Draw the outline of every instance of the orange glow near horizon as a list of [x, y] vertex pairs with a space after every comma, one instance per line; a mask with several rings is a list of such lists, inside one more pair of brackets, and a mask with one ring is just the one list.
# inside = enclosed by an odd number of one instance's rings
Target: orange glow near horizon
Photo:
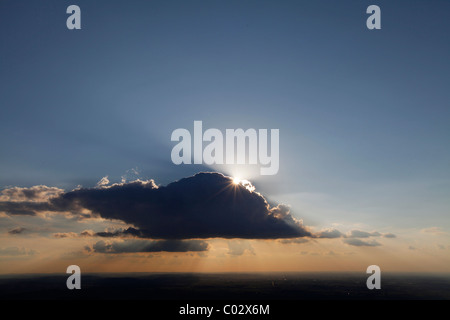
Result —
[[[323, 239], [319, 241], [312, 239], [304, 243], [284, 243], [277, 239], [259, 240], [231, 239], [205, 239], [210, 245], [207, 251], [197, 252], [151, 252], [112, 254], [93, 252], [92, 246], [98, 239], [92, 240], [76, 238], [57, 239], [43, 238], [39, 240], [29, 238], [13, 244], [20, 248], [29, 248], [35, 250], [34, 254], [21, 256], [3, 257], [0, 262], [0, 274], [49, 273], [64, 272], [68, 265], [74, 264], [79, 265], [82, 271], [90, 273], [117, 272], [197, 272], [204, 273], [227, 272], [355, 272], [363, 270], [372, 264], [380, 265], [383, 271], [394, 272], [450, 272], [450, 257], [443, 255], [438, 256], [440, 249], [433, 250], [431, 245], [414, 251], [408, 250], [404, 243], [384, 242], [384, 247], [357, 247], [346, 245], [339, 239]], [[434, 260], [429, 262], [430, 251], [435, 253]], [[91, 246], [91, 250], [81, 249], [86, 246]], [[14, 246], [10, 242], [8, 246]]]

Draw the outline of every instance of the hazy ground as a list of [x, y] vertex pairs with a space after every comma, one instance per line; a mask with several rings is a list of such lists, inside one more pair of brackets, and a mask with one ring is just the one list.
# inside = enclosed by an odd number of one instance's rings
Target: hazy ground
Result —
[[161, 274], [123, 273], [121, 274], [82, 274], [81, 281], [82, 290], [68, 290], [66, 286], [66, 280], [69, 275], [64, 274], [52, 275], [6, 275], [0, 276], [0, 299], [128, 299], [175, 300], [217, 299], [226, 300], [294, 300], [317, 299], [384, 299], [388, 300], [403, 299], [450, 299], [450, 275], [412, 274], [389, 274], [383, 273], [381, 279], [381, 290], [367, 290], [366, 281], [368, 275], [359, 273], [282, 273], [260, 274], [235, 274], [231, 273], [213, 274]]

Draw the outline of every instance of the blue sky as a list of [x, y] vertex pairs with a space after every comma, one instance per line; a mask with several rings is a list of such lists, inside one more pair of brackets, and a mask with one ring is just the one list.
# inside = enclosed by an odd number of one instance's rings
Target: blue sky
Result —
[[[450, 90], [450, 38], [449, 1], [414, 1], [154, 1], [129, 3], [124, 1], [76, 1], [82, 12], [82, 30], [68, 31], [65, 26], [67, 1], [1, 1], [0, 6], [0, 187], [46, 185], [70, 189], [78, 185], [92, 186], [105, 175], [115, 182], [130, 169], [138, 168], [140, 178], [154, 178], [157, 183], [165, 184], [208, 168], [197, 166], [176, 166], [171, 163], [171, 132], [178, 127], [192, 130], [193, 120], [202, 120], [205, 128], [280, 128], [280, 170], [278, 176], [248, 177], [270, 200], [290, 203], [294, 214], [313, 224], [328, 226], [332, 223], [364, 223], [373, 228], [433, 227], [449, 228], [450, 156]], [[365, 26], [367, 5], [377, 3], [382, 9], [382, 29], [370, 31]]]

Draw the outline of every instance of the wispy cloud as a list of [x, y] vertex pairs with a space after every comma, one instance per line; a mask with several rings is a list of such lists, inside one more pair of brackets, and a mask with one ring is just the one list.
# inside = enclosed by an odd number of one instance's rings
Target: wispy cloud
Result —
[[248, 241], [236, 240], [232, 240], [234, 241], [228, 241], [228, 247], [229, 249], [228, 254], [230, 255], [237, 256], [242, 255], [246, 252], [248, 252], [254, 255], [255, 253], [254, 249]]
[[436, 235], [443, 235], [448, 233], [446, 232], [444, 232], [441, 227], [437, 227], [433, 226], [435, 227], [430, 227], [422, 229], [421, 232], [422, 233], [424, 233]]
[[29, 256], [37, 254], [37, 251], [33, 250], [34, 249], [29, 249], [21, 247], [14, 247], [16, 246], [12, 247], [0, 248], [0, 256]]
[[19, 234], [21, 234], [27, 230], [26, 228], [22, 227], [17, 227], [8, 231], [8, 234], [14, 235]]
[[368, 241], [364, 241], [356, 238], [346, 238], [348, 239], [343, 239], [343, 242], [349, 245], [354, 246], [369, 246], [367, 247], [381, 246], [381, 244], [375, 240]]

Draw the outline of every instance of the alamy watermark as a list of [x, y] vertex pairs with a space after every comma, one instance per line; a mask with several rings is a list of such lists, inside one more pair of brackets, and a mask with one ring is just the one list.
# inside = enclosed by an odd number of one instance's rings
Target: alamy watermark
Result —
[[67, 267], [66, 273], [71, 274], [66, 281], [66, 285], [69, 290], [77, 289], [81, 289], [81, 271], [79, 266], [75, 265], [71, 265]]
[[279, 129], [270, 129], [270, 142], [268, 129], [255, 129], [251, 128], [244, 131], [243, 129], [226, 129], [224, 134], [218, 129], [210, 128], [203, 132], [203, 125], [202, 121], [194, 121], [193, 136], [189, 130], [182, 128], [175, 129], [172, 133], [171, 140], [178, 142], [173, 148], [171, 154], [172, 162], [177, 165], [182, 164], [207, 164], [205, 165], [224, 164], [230, 165], [237, 164], [242, 164], [261, 165], [260, 170], [260, 175], [274, 175], [278, 173], [279, 167]]
[[370, 267], [369, 265], [366, 271], [367, 274], [371, 274], [368, 278], [366, 282], [366, 284], [367, 288], [371, 290], [376, 289], [381, 289], [381, 270], [379, 266], [375, 265], [371, 265]]

